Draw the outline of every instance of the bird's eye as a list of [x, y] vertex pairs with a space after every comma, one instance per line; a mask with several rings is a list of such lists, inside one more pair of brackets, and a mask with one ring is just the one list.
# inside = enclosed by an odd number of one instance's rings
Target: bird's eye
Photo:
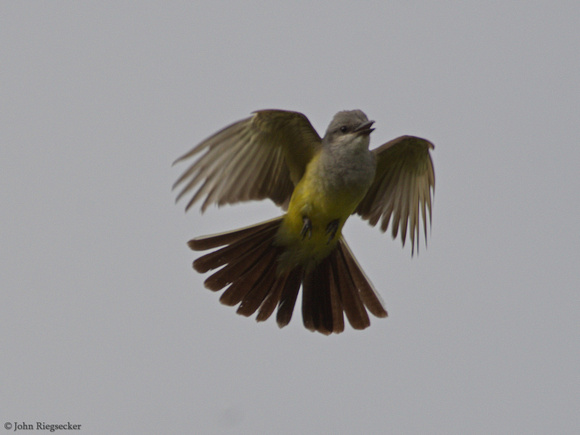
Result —
[[340, 127], [340, 131], [343, 133], [349, 132], [348, 131], [348, 127], [345, 125], [344, 125]]

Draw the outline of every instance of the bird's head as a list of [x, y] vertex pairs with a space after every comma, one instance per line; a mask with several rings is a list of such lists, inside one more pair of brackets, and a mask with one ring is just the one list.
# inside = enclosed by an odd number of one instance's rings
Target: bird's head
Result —
[[353, 110], [351, 111], [341, 111], [336, 114], [328, 127], [323, 140], [326, 145], [344, 147], [342, 146], [355, 147], [363, 147], [368, 149], [370, 142], [370, 133], [375, 129], [371, 127], [375, 121], [369, 121], [367, 116], [360, 110]]

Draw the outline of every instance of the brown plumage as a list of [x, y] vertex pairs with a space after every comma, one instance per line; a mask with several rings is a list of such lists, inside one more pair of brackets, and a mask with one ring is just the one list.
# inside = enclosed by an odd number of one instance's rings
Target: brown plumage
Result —
[[377, 317], [386, 317], [387, 313], [373, 287], [360, 268], [343, 238], [339, 240], [336, 248], [318, 264], [308, 267], [301, 265], [286, 269], [278, 261], [285, 248], [278, 245], [275, 237], [283, 218], [278, 218], [254, 226], [226, 233], [191, 240], [188, 244], [194, 250], [218, 249], [195, 260], [192, 266], [200, 273], [221, 268], [205, 280], [205, 285], [209, 290], [218, 291], [226, 288], [219, 300], [226, 305], [238, 306], [237, 313], [249, 317], [258, 311], [257, 321], [267, 320], [278, 306], [277, 323], [281, 328], [290, 322], [300, 286], [303, 288], [302, 307], [303, 322], [306, 328], [326, 334], [343, 332], [344, 328], [343, 311], [353, 329], [364, 329], [370, 325], [367, 309]]

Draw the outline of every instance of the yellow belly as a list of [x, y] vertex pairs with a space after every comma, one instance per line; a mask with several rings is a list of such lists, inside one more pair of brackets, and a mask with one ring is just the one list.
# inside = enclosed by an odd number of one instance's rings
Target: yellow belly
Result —
[[[317, 175], [318, 171], [309, 169], [296, 187], [291, 198], [288, 209], [276, 237], [277, 244], [285, 247], [286, 249], [280, 260], [280, 267], [284, 269], [299, 265], [311, 267], [330, 254], [341, 236], [341, 231], [347, 219], [351, 215], [366, 192], [334, 191]], [[329, 224], [336, 220], [338, 224], [334, 238], [329, 231]], [[303, 230], [305, 217], [309, 219], [311, 224], [311, 229], [304, 234]]]

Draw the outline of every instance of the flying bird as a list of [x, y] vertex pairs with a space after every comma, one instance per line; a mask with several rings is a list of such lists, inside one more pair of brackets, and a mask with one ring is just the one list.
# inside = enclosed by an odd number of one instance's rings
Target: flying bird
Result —
[[252, 200], [270, 199], [285, 211], [282, 216], [244, 228], [189, 240], [190, 249], [201, 251], [219, 248], [196, 259], [192, 265], [200, 274], [217, 269], [203, 284], [213, 292], [225, 289], [219, 300], [229, 306], [239, 305], [236, 312], [249, 317], [257, 311], [256, 321], [265, 321], [277, 308], [276, 319], [280, 328], [290, 322], [300, 288], [302, 288], [302, 315], [305, 328], [325, 334], [339, 333], [344, 330], [344, 313], [353, 329], [364, 329], [371, 325], [367, 311], [380, 318], [388, 315], [379, 295], [357, 261], [341, 233], [348, 216], [357, 214], [374, 226], [379, 223], [382, 231], [386, 231], [390, 222], [393, 239], [400, 233], [403, 246], [409, 234], [412, 252], [419, 248], [420, 220], [427, 240], [427, 219], [431, 222], [432, 195], [436, 183], [430, 151], [435, 146], [427, 140], [412, 136], [401, 136], [371, 151], [369, 147], [373, 123], [361, 110], [337, 112], [322, 139], [304, 114], [281, 110], [259, 110], [249, 117], [228, 126], [206, 139], [174, 162], [193, 161], [172, 187], [180, 189], [176, 201], [189, 196], [186, 211], [199, 201], [203, 212], [212, 204], [223, 205]]

